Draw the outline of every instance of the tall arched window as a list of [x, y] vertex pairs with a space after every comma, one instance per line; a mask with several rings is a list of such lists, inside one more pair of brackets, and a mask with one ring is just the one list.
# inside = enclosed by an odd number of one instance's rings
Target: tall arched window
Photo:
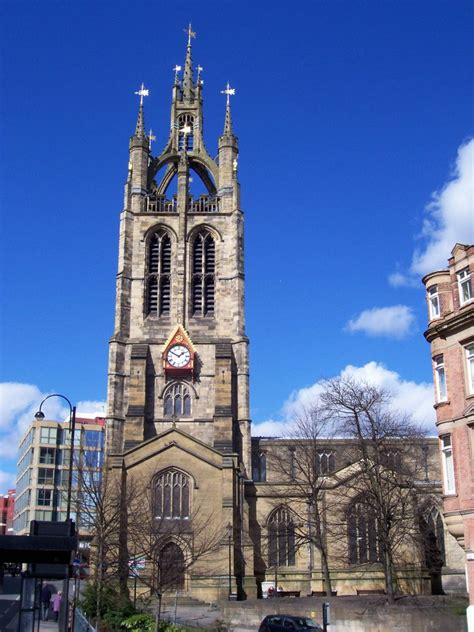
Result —
[[162, 589], [168, 589], [172, 588], [176, 590], [184, 589], [184, 578], [185, 564], [183, 552], [175, 542], [169, 542], [161, 549], [159, 558], [160, 580], [159, 584]]
[[192, 253], [192, 312], [194, 316], [211, 316], [214, 314], [215, 302], [215, 243], [213, 237], [208, 231], [198, 233], [194, 241]]
[[[179, 136], [178, 141], [178, 147], [180, 152], [184, 148], [185, 136], [186, 138], [186, 151], [190, 151], [193, 150], [194, 117], [191, 114], [187, 113], [179, 116], [178, 121]], [[190, 130], [187, 134], [184, 133], [184, 128], [188, 128]]]
[[293, 521], [289, 511], [283, 507], [279, 507], [271, 515], [268, 521], [269, 555], [269, 566], [293, 566], [295, 563], [296, 542], [295, 537], [295, 529]]
[[191, 415], [191, 398], [187, 386], [181, 382], [178, 382], [171, 385], [166, 391], [164, 395], [164, 417], [187, 417]]
[[149, 242], [147, 268], [147, 287], [146, 310], [147, 314], [162, 316], [168, 316], [170, 312], [171, 292], [171, 240], [168, 234], [164, 230], [160, 230], [153, 234]]
[[431, 590], [432, 594], [444, 594], [442, 583], [442, 567], [446, 564], [445, 555], [445, 547], [443, 522], [440, 513], [435, 506], [427, 509], [420, 515], [420, 528], [424, 549], [424, 561], [430, 575], [431, 583]]
[[266, 453], [263, 451], [257, 449], [253, 449], [252, 454], [252, 466], [253, 480], [256, 482], [266, 482]]
[[374, 563], [381, 561], [382, 549], [379, 537], [379, 524], [374, 511], [369, 505], [361, 500], [356, 500], [351, 506], [348, 512], [348, 554], [350, 564]]
[[157, 476], [155, 480], [155, 496], [154, 511], [156, 519], [189, 519], [190, 511], [190, 484], [189, 477], [185, 474], [177, 470], [171, 469]]

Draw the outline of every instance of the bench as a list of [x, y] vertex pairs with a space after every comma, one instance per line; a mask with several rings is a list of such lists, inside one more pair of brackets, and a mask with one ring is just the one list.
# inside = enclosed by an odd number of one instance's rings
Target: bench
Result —
[[[326, 597], [327, 595], [326, 591], [318, 591], [312, 590], [311, 592], [311, 596]], [[331, 596], [337, 596], [337, 591], [332, 591], [331, 594]]]
[[384, 595], [386, 594], [385, 590], [381, 589], [357, 589], [357, 592], [356, 590], [358, 596], [371, 595]]
[[297, 590], [291, 591], [293, 590], [285, 590], [281, 591], [276, 591], [274, 594], [278, 597], [300, 597], [300, 592], [302, 591]]

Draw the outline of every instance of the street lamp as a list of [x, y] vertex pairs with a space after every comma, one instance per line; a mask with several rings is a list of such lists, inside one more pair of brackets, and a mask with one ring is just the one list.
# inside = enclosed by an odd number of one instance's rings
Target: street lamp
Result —
[[227, 526], [228, 540], [228, 600], [232, 599], [231, 598], [232, 592], [232, 574], [231, 576], [232, 568], [232, 544], [233, 528], [230, 522]]
[[[72, 486], [73, 463], [76, 415], [76, 407], [72, 405], [69, 399], [63, 395], [55, 393], [48, 396], [41, 401], [38, 412], [35, 415], [35, 419], [39, 421], [43, 420], [46, 417], [42, 411], [42, 407], [45, 402], [52, 397], [59, 397], [66, 401], [69, 407], [69, 429], [71, 441], [69, 460], [69, 473], [67, 491], [66, 522], [70, 523], [71, 506]], [[68, 564], [67, 575], [65, 580], [64, 591], [64, 632], [68, 632], [69, 614], [69, 566]]]
[[52, 397], [59, 397], [66, 401], [69, 407], [70, 414], [69, 417], [69, 428], [71, 439], [71, 446], [69, 458], [69, 474], [67, 492], [66, 522], [70, 519], [71, 507], [72, 483], [73, 458], [74, 450], [74, 438], [76, 419], [76, 407], [72, 405], [69, 399], [63, 395], [54, 393], [48, 396], [42, 400], [38, 411], [35, 415], [35, 419], [39, 421], [43, 420], [46, 417], [42, 411], [42, 407], [45, 402]]

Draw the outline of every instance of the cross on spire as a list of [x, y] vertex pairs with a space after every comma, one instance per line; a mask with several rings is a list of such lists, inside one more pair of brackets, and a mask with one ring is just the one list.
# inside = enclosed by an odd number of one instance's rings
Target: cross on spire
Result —
[[231, 105], [230, 104], [230, 96], [234, 96], [235, 94], [235, 89], [230, 87], [230, 85], [228, 81], [225, 90], [221, 90], [221, 94], [225, 94], [227, 97], [227, 106]]
[[143, 81], [139, 90], [134, 92], [134, 94], [140, 96], [140, 106], [144, 105], [143, 104], [143, 99], [145, 96], [149, 96], [149, 89], [146, 89], [144, 86]]
[[188, 46], [191, 46], [191, 39], [196, 37], [196, 32], [193, 32], [191, 23], [190, 22], [187, 29], [183, 29], [184, 31], [184, 32], [188, 34]]

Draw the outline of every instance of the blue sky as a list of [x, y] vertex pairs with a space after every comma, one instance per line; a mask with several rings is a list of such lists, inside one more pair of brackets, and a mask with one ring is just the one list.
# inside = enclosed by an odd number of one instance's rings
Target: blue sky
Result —
[[[100, 409], [106, 394], [107, 342], [112, 333], [119, 218], [128, 159], [128, 140], [135, 126], [138, 85], [143, 81], [151, 91], [145, 105], [146, 124], [157, 134], [156, 152], [167, 138], [173, 66], [183, 62], [186, 39], [183, 29], [190, 20], [197, 32], [192, 58], [204, 67], [205, 133], [209, 153], [215, 153], [224, 118], [224, 98], [220, 93], [228, 79], [237, 92], [232, 104], [235, 129], [240, 141], [239, 173], [246, 226], [246, 316], [251, 345], [251, 410], [256, 432], [279, 432], [296, 408], [316, 394], [319, 380], [346, 372], [368, 377], [391, 389], [399, 406], [409, 409], [428, 426], [433, 422], [430, 353], [422, 335], [427, 321], [421, 274], [444, 265], [455, 241], [473, 242], [472, 166], [474, 153], [472, 104], [473, 100], [472, 7], [470, 2], [353, 0], [283, 3], [227, 1], [196, 3], [44, 1], [40, 2], [2, 1], [1, 16], [1, 270], [2, 309], [0, 431], [0, 487], [9, 485], [15, 465], [16, 438], [45, 393], [62, 392], [84, 410]], [[49, 415], [64, 414], [57, 403]]]

